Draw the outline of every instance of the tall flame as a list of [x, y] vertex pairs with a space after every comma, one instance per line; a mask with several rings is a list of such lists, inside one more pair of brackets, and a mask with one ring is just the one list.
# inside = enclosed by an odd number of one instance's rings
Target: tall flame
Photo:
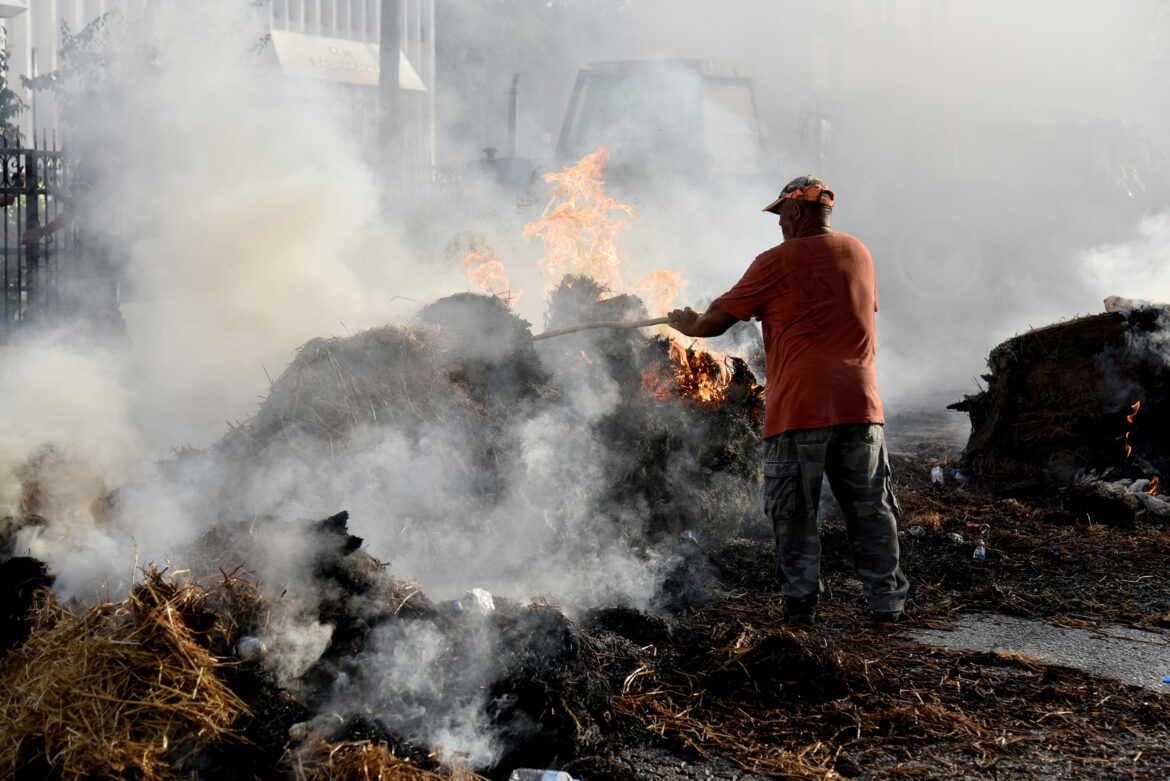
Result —
[[[597, 152], [587, 155], [573, 166], [545, 174], [544, 180], [556, 185], [541, 218], [524, 226], [523, 236], [528, 241], [539, 235], [547, 252], [540, 265], [551, 287], [560, 283], [567, 273], [588, 276], [609, 290], [619, 292], [624, 290], [617, 248], [618, 234], [630, 227], [631, 207], [605, 195], [603, 174], [609, 158], [608, 149], [599, 145]], [[669, 347], [670, 377], [663, 376], [655, 369], [644, 370], [642, 386], [644, 391], [662, 400], [676, 394], [700, 403], [720, 403], [731, 381], [724, 355], [705, 352], [702, 340], [695, 340], [688, 349], [671, 338]], [[657, 270], [638, 280], [631, 289], [646, 305], [648, 311], [659, 317], [666, 314], [674, 304], [681, 287], [681, 274]]]
[[544, 244], [547, 255], [540, 261], [541, 270], [554, 286], [568, 273], [587, 275], [606, 286], [615, 289], [621, 288], [616, 241], [620, 232], [630, 227], [630, 222], [620, 217], [612, 218], [608, 216], [611, 211], [618, 211], [632, 217], [632, 208], [603, 194], [604, 180], [602, 174], [608, 161], [608, 150], [600, 145], [597, 152], [585, 156], [576, 165], [564, 168], [560, 173], [549, 172], [544, 175], [545, 181], [555, 184], [552, 196], [540, 219], [525, 226], [522, 235], [529, 241], [539, 234]]

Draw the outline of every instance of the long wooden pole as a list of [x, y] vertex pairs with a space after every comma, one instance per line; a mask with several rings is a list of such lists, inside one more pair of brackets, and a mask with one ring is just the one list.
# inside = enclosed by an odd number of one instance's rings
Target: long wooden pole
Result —
[[639, 321], [607, 321], [593, 322], [546, 332], [532, 337], [532, 341], [537, 341], [589, 329], [601, 328], [624, 329], [632, 329], [664, 324], [668, 322], [667, 316]]

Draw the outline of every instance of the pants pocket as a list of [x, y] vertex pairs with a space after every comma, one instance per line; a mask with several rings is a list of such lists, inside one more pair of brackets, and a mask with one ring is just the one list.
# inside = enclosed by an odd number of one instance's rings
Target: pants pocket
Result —
[[887, 460], [884, 466], [884, 472], [885, 476], [884, 487], [885, 499], [895, 516], [902, 516], [902, 508], [894, 490], [894, 482], [892, 476], [892, 471]]
[[772, 521], [800, 518], [803, 492], [801, 488], [799, 462], [764, 462], [765, 512]]

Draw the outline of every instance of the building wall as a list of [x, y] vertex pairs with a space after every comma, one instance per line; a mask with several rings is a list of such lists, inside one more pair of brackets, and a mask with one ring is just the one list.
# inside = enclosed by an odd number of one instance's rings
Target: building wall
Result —
[[[269, 0], [270, 28], [318, 38], [331, 38], [375, 44], [379, 43], [382, 5], [397, 6], [399, 14], [400, 48], [426, 88], [411, 94], [403, 103], [404, 136], [409, 140], [413, 160], [434, 162], [434, 87], [435, 81], [434, 0]], [[26, 143], [36, 128], [36, 143], [62, 137], [59, 111], [51, 94], [21, 88], [21, 76], [35, 76], [56, 70], [60, 65], [61, 32], [63, 24], [74, 34], [103, 14], [116, 11], [131, 19], [142, 12], [153, 2], [221, 2], [225, 0], [0, 0], [0, 20], [5, 30], [9, 53], [8, 86], [19, 92], [30, 107], [18, 120]], [[376, 104], [376, 85], [356, 88], [374, 92], [370, 99]], [[356, 89], [347, 84], [338, 87], [347, 96]]]

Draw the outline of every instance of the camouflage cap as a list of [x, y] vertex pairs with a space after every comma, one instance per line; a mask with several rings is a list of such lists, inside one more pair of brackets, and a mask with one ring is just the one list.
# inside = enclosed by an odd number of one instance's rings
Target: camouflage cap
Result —
[[778, 198], [764, 209], [765, 212], [779, 213], [779, 207], [782, 202], [788, 199], [817, 203], [831, 207], [835, 205], [834, 194], [823, 180], [813, 175], [808, 175], [795, 178], [784, 186]]

